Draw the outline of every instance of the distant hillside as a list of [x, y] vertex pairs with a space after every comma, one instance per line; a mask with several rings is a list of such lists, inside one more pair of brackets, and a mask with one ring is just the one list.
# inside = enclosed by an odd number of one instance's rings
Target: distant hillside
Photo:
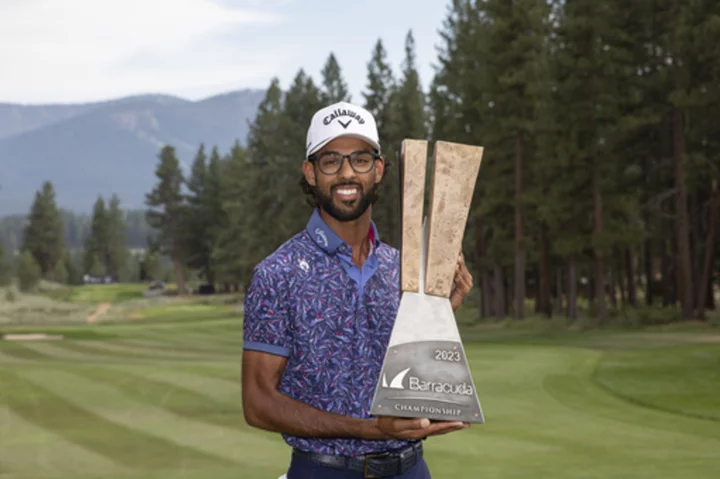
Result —
[[248, 127], [264, 94], [263, 90], [241, 90], [194, 102], [166, 95], [145, 95], [89, 104], [32, 106], [0, 104], [0, 216], [27, 213], [35, 192], [46, 178], [54, 183], [59, 207], [78, 212], [89, 212], [98, 195], [109, 197], [115, 192], [120, 196], [123, 208], [142, 209], [145, 195], [154, 185], [154, 170], [159, 150], [166, 144], [174, 145], [182, 162], [189, 165], [200, 144], [204, 142], [208, 149], [216, 144], [222, 153], [226, 153], [237, 139], [245, 145]]

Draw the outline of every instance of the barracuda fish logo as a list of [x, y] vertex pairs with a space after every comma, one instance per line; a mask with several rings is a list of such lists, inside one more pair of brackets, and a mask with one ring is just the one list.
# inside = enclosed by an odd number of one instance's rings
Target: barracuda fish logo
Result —
[[394, 377], [388, 386], [386, 374], [383, 374], [382, 383], [383, 388], [397, 389], [405, 389], [403, 385], [403, 381], [408, 372], [409, 372], [410, 368], [407, 368], [399, 373]]

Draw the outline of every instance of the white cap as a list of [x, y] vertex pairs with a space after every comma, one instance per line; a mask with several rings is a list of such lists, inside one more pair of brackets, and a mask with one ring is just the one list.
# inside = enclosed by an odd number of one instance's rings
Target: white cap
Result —
[[334, 139], [345, 136], [358, 138], [367, 142], [380, 152], [379, 137], [375, 119], [369, 111], [359, 106], [343, 101], [324, 107], [314, 114], [307, 132], [306, 151], [306, 157], [309, 157]]

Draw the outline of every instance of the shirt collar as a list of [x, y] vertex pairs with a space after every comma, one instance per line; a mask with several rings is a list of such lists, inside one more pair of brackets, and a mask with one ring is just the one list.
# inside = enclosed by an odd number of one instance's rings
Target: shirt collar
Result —
[[[350, 248], [348, 244], [339, 237], [327, 224], [322, 218], [318, 209], [316, 208], [310, 218], [306, 226], [306, 231], [316, 244], [329, 254], [333, 254], [337, 252], [350, 252]], [[370, 229], [367, 236], [371, 239], [371, 254], [379, 244], [379, 235], [375, 223], [371, 221]]]

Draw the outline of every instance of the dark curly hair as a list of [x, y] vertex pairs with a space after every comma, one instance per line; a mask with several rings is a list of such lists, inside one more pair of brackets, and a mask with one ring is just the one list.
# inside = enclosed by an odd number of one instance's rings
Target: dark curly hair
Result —
[[[313, 209], [318, 208], [319, 206], [314, 187], [308, 183], [302, 170], [300, 176], [298, 183], [306, 198], [306, 203]], [[390, 168], [392, 167], [392, 162], [386, 157], [381, 155], [381, 160], [383, 161], [384, 165], [383, 175], [380, 181], [377, 185], [376, 193], [372, 200], [371, 204], [375, 204], [379, 200], [381, 188]], [[307, 159], [312, 162], [314, 158], [311, 157]]]

